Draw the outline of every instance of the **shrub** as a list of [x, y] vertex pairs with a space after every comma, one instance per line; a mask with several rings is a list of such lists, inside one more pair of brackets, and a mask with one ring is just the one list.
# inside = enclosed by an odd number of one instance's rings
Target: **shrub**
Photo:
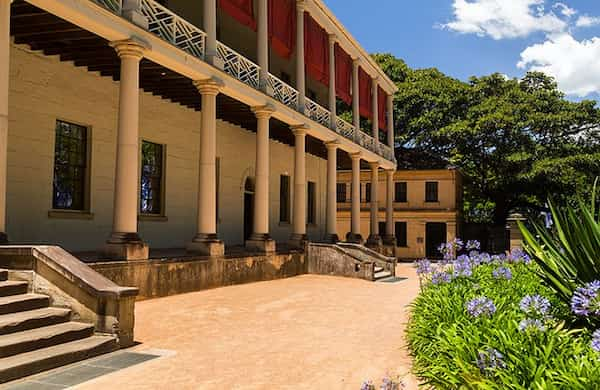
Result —
[[[472, 253], [447, 265], [429, 266], [430, 273], [421, 275], [423, 282], [421, 293], [412, 304], [412, 311], [407, 330], [409, 345], [414, 358], [414, 372], [428, 385], [438, 388], [517, 389], [587, 389], [600, 388], [600, 355], [594, 350], [594, 346], [600, 347], [600, 332], [592, 339], [591, 330], [567, 330], [564, 319], [570, 316], [569, 304], [558, 298], [553, 289], [545, 285], [538, 275], [539, 267], [529, 263], [521, 252], [507, 257]], [[471, 272], [463, 272], [469, 263]]]

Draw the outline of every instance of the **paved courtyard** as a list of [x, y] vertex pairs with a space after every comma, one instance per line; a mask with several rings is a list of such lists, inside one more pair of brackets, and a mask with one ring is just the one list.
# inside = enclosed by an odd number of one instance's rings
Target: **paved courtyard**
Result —
[[[362, 381], [369, 378], [379, 379], [388, 372], [394, 374], [407, 374], [410, 369], [410, 361], [405, 348], [404, 334], [407, 306], [418, 292], [418, 281], [411, 265], [398, 265], [398, 275], [409, 279], [395, 283], [373, 283], [352, 279], [309, 275], [289, 279], [234, 286], [140, 302], [136, 303], [136, 340], [142, 343], [132, 349], [139, 352], [161, 350], [164, 356], [101, 377], [80, 385], [77, 389], [304, 389], [359, 389]], [[416, 388], [415, 380], [409, 376], [406, 381], [409, 389]]]

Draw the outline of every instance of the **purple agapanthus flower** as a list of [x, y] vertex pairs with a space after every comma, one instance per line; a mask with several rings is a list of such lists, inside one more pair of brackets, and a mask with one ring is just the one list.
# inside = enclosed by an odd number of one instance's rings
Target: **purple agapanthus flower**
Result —
[[472, 271], [473, 266], [469, 257], [464, 255], [461, 255], [454, 261], [453, 266], [453, 273], [454, 277], [468, 277], [472, 276], [473, 270]]
[[520, 309], [529, 316], [533, 318], [543, 318], [547, 316], [550, 309], [551, 305], [548, 299], [542, 296], [536, 294], [534, 295], [528, 295], [523, 298], [520, 302]]
[[478, 352], [477, 363], [478, 367], [484, 375], [492, 375], [494, 371], [499, 369], [503, 369], [507, 366], [503, 360], [504, 356], [500, 352], [493, 348], [489, 348], [484, 351]]
[[468, 313], [472, 316], [477, 318], [483, 316], [491, 317], [496, 311], [496, 307], [493, 302], [493, 301], [486, 297], [482, 296], [481, 297], [477, 297], [467, 302], [466, 308]]
[[595, 331], [594, 332], [592, 336], [591, 345], [591, 346], [594, 351], [599, 352], [600, 352], [600, 329], [599, 329]]
[[370, 381], [364, 381], [361, 386], [360, 390], [375, 390], [375, 387], [372, 381], [368, 380]]
[[588, 283], [583, 287], [577, 288], [571, 300], [571, 308], [573, 312], [578, 315], [587, 317], [591, 315], [596, 316], [600, 315], [600, 300], [599, 296], [600, 288], [600, 281], [596, 280], [594, 282]]
[[494, 278], [496, 279], [500, 279], [511, 280], [512, 278], [512, 273], [509, 267], [500, 266], [492, 272]]
[[478, 250], [481, 248], [481, 245], [479, 241], [477, 240], [468, 240], [465, 246], [465, 249], [469, 251]]
[[526, 331], [538, 331], [543, 332], [546, 330], [546, 326], [544, 324], [540, 319], [527, 318], [520, 321], [519, 326], [519, 330], [523, 332]]
[[509, 262], [516, 263], [522, 263], [529, 264], [531, 263], [531, 259], [528, 254], [527, 254], [520, 248], [514, 248], [511, 252], [507, 258]]
[[437, 271], [432, 274], [431, 281], [434, 285], [438, 285], [448, 283], [452, 280], [452, 275], [447, 272], [441, 271]]
[[431, 262], [427, 259], [423, 259], [417, 262], [417, 268], [416, 273], [419, 275], [427, 275], [432, 273], [433, 272], [433, 268]]

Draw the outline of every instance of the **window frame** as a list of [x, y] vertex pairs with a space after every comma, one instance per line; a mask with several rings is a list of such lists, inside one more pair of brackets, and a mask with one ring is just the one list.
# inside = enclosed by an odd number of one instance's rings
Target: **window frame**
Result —
[[[439, 182], [437, 181], [426, 181], [425, 184], [425, 202], [428, 203], [438, 203], [439, 201]], [[430, 191], [429, 186], [431, 185], [435, 185], [435, 197], [430, 197]]]
[[[347, 183], [346, 182], [342, 182], [342, 183], [338, 182], [337, 184], [336, 182], [336, 202], [339, 203], [347, 203], [348, 199], [347, 193], [348, 187]], [[343, 189], [342, 191], [340, 190]]]
[[[397, 203], [408, 203], [408, 183], [405, 181], [397, 181], [399, 182], [395, 182], [394, 189], [394, 202]], [[399, 191], [399, 186], [400, 186], [403, 185], [404, 189], [404, 191]], [[403, 198], [401, 198], [397, 195], [402, 194], [404, 194]]]
[[[64, 117], [56, 117], [54, 131], [54, 151], [52, 171], [52, 183], [51, 207], [47, 215], [52, 218], [75, 218], [92, 219], [93, 215], [91, 212], [91, 183], [92, 179], [91, 175], [92, 155], [92, 134], [93, 134], [91, 125], [63, 118]], [[56, 165], [57, 132], [59, 122], [79, 127], [84, 128], [86, 136], [85, 143], [85, 162], [83, 179], [82, 204], [82, 209], [64, 208], [56, 208], [54, 200], [55, 192], [54, 190]]]
[[[291, 224], [291, 176], [286, 174], [280, 174], [279, 199], [280, 206], [279, 209], [279, 224]], [[284, 177], [287, 181], [287, 191], [284, 195], [283, 191], [284, 189], [283, 185], [284, 183]], [[285, 204], [283, 203], [285, 198]]]
[[[166, 193], [167, 151], [167, 145], [159, 142], [155, 142], [148, 139], [140, 139], [140, 148], [139, 157], [140, 161], [139, 168], [139, 173], [138, 210], [138, 218], [143, 219], [147, 219], [166, 220]], [[143, 168], [143, 143], [148, 143], [160, 146], [161, 150], [161, 166], [160, 189], [160, 213], [154, 213], [142, 212], [142, 190]]]
[[[313, 181], [307, 181], [307, 204], [306, 221], [307, 225], [311, 225], [313, 226], [317, 225], [317, 183]], [[312, 204], [312, 209], [310, 208]]]
[[[405, 221], [395, 221], [395, 231], [394, 233], [396, 241], [396, 246], [402, 248], [408, 248], [408, 223]], [[403, 232], [403, 237], [399, 237], [401, 232]], [[405, 229], [400, 229], [402, 228], [398, 227], [403, 225]], [[402, 245], [401, 239], [403, 239], [404, 243], [404, 245]]]

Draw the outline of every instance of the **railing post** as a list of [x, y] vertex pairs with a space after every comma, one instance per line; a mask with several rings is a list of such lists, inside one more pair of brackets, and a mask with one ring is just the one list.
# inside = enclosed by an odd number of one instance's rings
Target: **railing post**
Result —
[[142, 4], [141, 3], [142, 0], [122, 0], [121, 14], [124, 18], [129, 20], [133, 23], [147, 30], [148, 28], [148, 21], [141, 11]]

